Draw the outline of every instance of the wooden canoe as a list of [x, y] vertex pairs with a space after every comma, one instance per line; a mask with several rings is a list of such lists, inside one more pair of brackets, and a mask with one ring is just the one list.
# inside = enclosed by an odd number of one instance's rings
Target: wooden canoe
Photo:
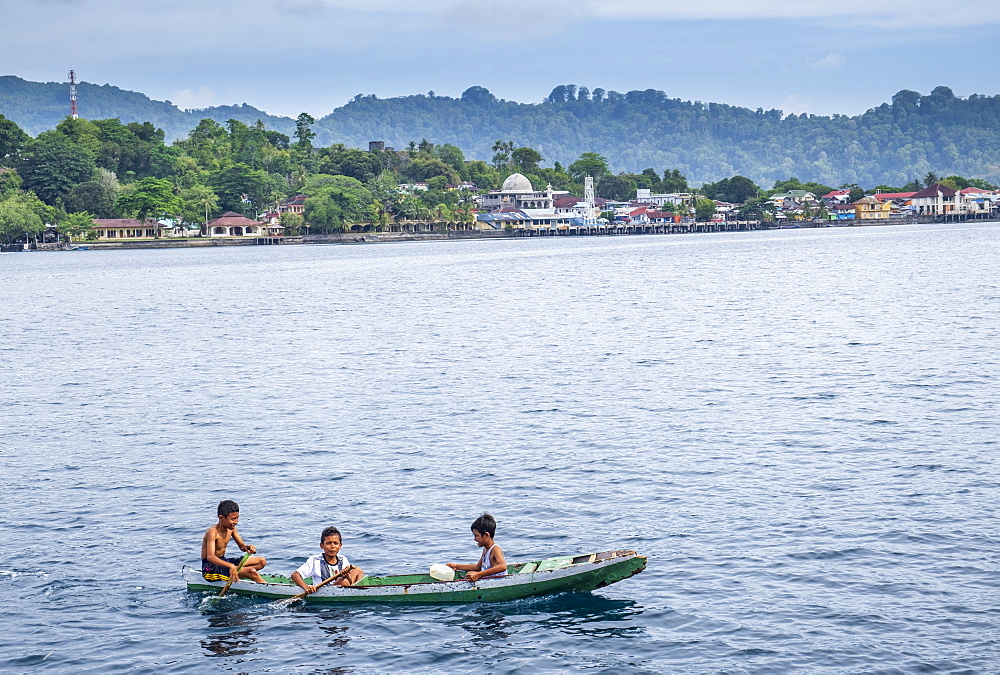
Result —
[[[531, 562], [508, 565], [508, 576], [481, 579], [475, 582], [466, 581], [463, 571], [458, 573], [461, 577], [451, 581], [439, 581], [424, 573], [363, 578], [356, 586], [346, 587], [327, 585], [304, 599], [311, 603], [341, 603], [364, 602], [391, 603], [442, 603], [497, 602], [570, 591], [588, 592], [631, 577], [646, 569], [646, 558], [632, 550], [617, 550], [598, 553], [556, 557]], [[289, 598], [300, 593], [301, 589], [285, 576], [262, 574], [266, 584], [240, 580], [230, 586], [229, 593], [276, 599]], [[184, 576], [189, 591], [209, 591], [216, 592], [224, 586], [225, 581], [206, 581], [198, 570], [185, 567]]]

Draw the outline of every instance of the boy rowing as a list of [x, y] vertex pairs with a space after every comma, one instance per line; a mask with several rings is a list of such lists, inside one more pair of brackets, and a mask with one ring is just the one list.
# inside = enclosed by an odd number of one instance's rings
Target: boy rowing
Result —
[[[341, 534], [337, 528], [332, 526], [324, 529], [321, 534], [320, 547], [322, 553], [311, 556], [291, 576], [292, 581], [308, 593], [313, 593], [321, 583], [330, 577], [343, 574], [343, 577], [333, 582], [338, 585], [347, 587], [355, 584], [362, 579], [364, 575], [361, 568], [351, 565], [346, 556], [339, 554], [343, 544]], [[307, 578], [311, 580], [311, 584], [305, 582]]]
[[251, 580], [260, 583], [265, 583], [259, 572], [266, 564], [265, 557], [253, 555], [256, 551], [255, 547], [244, 542], [235, 528], [239, 519], [239, 505], [231, 500], [225, 500], [219, 503], [217, 511], [218, 523], [207, 529], [202, 541], [201, 552], [203, 577], [209, 581], [227, 581], [236, 574], [241, 557], [226, 558], [225, 553], [230, 539], [234, 540], [240, 551], [252, 554], [239, 572], [239, 578]]

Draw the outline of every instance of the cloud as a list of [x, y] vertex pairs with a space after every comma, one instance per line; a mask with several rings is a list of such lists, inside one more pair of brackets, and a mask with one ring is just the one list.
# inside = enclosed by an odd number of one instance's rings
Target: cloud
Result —
[[[980, 0], [954, 0], [944, 12], [938, 0], [702, 0], [698, 3], [687, 0], [584, 0], [576, 2], [568, 0], [427, 0], [417, 3], [410, 0], [267, 0], [280, 5], [318, 5], [361, 12], [385, 13], [440, 14], [464, 13], [516, 20], [524, 15], [521, 10], [530, 10], [530, 21], [555, 13], [565, 13], [578, 17], [595, 16], [614, 19], [685, 20], [710, 19], [810, 19], [833, 18], [886, 21], [910, 25], [917, 23], [995, 23], [1000, 21], [1000, 3], [984, 3]], [[244, 0], [243, 5], [248, 7], [261, 4], [265, 0]]]
[[[903, 29], [918, 26], [939, 26], [986, 25], [1000, 23], [1000, 2], [983, 3], [978, 0], [954, 0], [945, 11], [937, 0], [702, 0], [698, 3], [687, 0], [597, 0], [593, 6], [593, 13], [603, 18], [633, 20], [643, 18], [649, 20], [838, 20], [844, 25]], [[827, 28], [837, 28], [836, 23]]]
[[684, 21], [758, 21], [801, 22], [826, 21], [816, 29], [831, 32], [859, 27], [904, 34], [914, 27], [988, 26], [1000, 24], [1000, 2], [984, 3], [980, 0], [954, 0], [944, 12], [935, 0], [699, 0], [507, 0], [259, 0], [65, 0], [0, 0], [10, 24], [28, 26], [28, 33], [56, 30], [72, 22], [96, 32], [115, 36], [116, 42], [130, 30], [146, 34], [180, 36], [189, 33], [211, 34], [223, 29], [239, 35], [243, 29], [258, 30], [264, 25], [273, 30], [296, 30], [300, 42], [305, 34], [323, 32], [329, 41], [339, 30], [351, 33], [377, 26], [381, 30], [419, 30], [421, 34], [459, 24], [473, 26], [489, 35], [510, 39], [522, 31], [558, 30], [567, 24], [585, 21], [658, 22], [669, 24]]
[[[539, 100], [557, 84], [569, 82], [608, 89], [665, 89], [671, 97], [775, 108], [797, 113], [861, 112], [903, 88], [928, 91], [941, 83], [969, 93], [996, 86], [981, 74], [1000, 69], [1000, 54], [990, 42], [991, 27], [1000, 21], [1000, 1], [970, 10], [970, 0], [953, 0], [946, 10], [921, 0], [684, 0], [395, 0], [0, 0], [0, 17], [17, 28], [0, 41], [0, 71], [38, 81], [62, 81], [71, 66], [83, 82], [112, 84], [192, 108], [246, 101], [270, 112], [323, 114], [361, 92], [385, 97], [430, 90], [454, 96], [475, 83], [513, 101]], [[824, 75], [847, 70], [894, 73], [892, 77], [866, 78], [831, 98]], [[976, 23], [976, 30], [949, 28], [947, 21]], [[979, 69], [954, 69], [955, 62], [976, 63]], [[920, 20], [927, 28], [899, 29]], [[796, 78], [794, 95], [789, 95], [789, 78]]]
[[846, 64], [846, 60], [840, 54], [834, 53], [830, 53], [825, 57], [811, 64], [810, 68], [814, 70], [834, 70], [842, 68]]
[[197, 90], [187, 89], [180, 90], [173, 95], [172, 102], [181, 109], [190, 109], [205, 108], [214, 105], [217, 99], [214, 91], [206, 85], [202, 85]]
[[[448, 4], [446, 0], [426, 0], [422, 3], [404, 2], [397, 0], [275, 0], [274, 4], [278, 11], [305, 14], [317, 14], [324, 10], [345, 10], [361, 13], [392, 14], [433, 14], [441, 11]], [[259, 0], [248, 0], [245, 4], [250, 5], [261, 2]]]
[[[399, 16], [404, 15], [424, 16], [432, 20], [444, 18], [448, 23], [460, 23], [502, 32], [507, 38], [516, 37], [518, 33], [526, 30], [534, 32], [552, 28], [552, 22], [564, 23], [575, 18], [586, 18], [595, 15], [595, 0], [423, 0], [417, 3], [410, 0], [271, 0], [278, 14], [289, 14], [318, 15], [325, 11], [346, 11], [351, 13]], [[520, 21], [519, 17], [530, 17], [530, 20]], [[260, 0], [248, 0], [248, 5]]]
[[[416, 3], [411, 0], [268, 0], [286, 8], [299, 6], [336, 8], [363, 13], [435, 15], [453, 19], [483, 20], [493, 23], [479, 24], [501, 30], [510, 25], [509, 33], [552, 17], [564, 20], [595, 18], [614, 20], [680, 21], [701, 20], [840, 20], [843, 25], [901, 28], [920, 26], [986, 25], [1000, 23], [1000, 3], [977, 0], [954, 0], [944, 12], [938, 0], [702, 0], [698, 2], [687, 0], [521, 0], [426, 0]], [[247, 6], [259, 4], [264, 0], [244, 0]]]
[[810, 112], [813, 109], [815, 109], [815, 103], [811, 98], [798, 94], [790, 94], [779, 104], [778, 108], [783, 111], [786, 115], [791, 114], [801, 114]]
[[321, 0], [277, 0], [274, 5], [279, 13], [290, 14], [296, 14], [304, 16], [314, 16], [322, 13], [326, 8], [326, 3]]
[[[506, 40], [531, 38], [559, 31], [569, 22], [593, 15], [593, 0], [451, 0], [439, 8], [440, 15], [447, 21], [478, 28], [487, 27], [494, 36]], [[530, 17], [530, 19], [508, 23], [507, 17]]]

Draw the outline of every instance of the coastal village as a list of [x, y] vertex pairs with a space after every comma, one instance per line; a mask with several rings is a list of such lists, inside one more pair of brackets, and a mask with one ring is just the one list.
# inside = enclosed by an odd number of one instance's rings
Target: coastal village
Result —
[[381, 141], [369, 141], [367, 150], [336, 144], [325, 148], [312, 145], [311, 117], [304, 113], [296, 123], [296, 141], [259, 123], [251, 127], [230, 119], [225, 126], [206, 118], [186, 137], [166, 146], [164, 132], [148, 123], [123, 124], [117, 119], [88, 121], [73, 112], [55, 128], [32, 139], [8, 120], [0, 119], [14, 141], [0, 167], [1, 249], [5, 251], [320, 243], [353, 243], [410, 239], [675, 234], [791, 228], [878, 225], [997, 218], [1000, 213], [1000, 189], [982, 179], [931, 174], [900, 187], [882, 186], [866, 191], [854, 182], [833, 188], [792, 178], [767, 189], [740, 175], [692, 188], [678, 168], [614, 174], [603, 155], [587, 151], [567, 167], [542, 168], [542, 153], [501, 139], [494, 142], [492, 163], [466, 159], [460, 147], [420, 140], [398, 151]]
[[[657, 194], [647, 189], [638, 189], [635, 198], [626, 202], [595, 198], [590, 180], [583, 197], [549, 187], [539, 190], [521, 173], [513, 173], [498, 190], [480, 191], [471, 183], [448, 185], [446, 189], [469, 191], [475, 208], [474, 219], [464, 221], [435, 219], [399, 220], [386, 224], [379, 232], [406, 234], [431, 234], [437, 232], [481, 232], [524, 236], [581, 234], [673, 233], [922, 222], [996, 217], [1000, 208], [1000, 192], [971, 187], [956, 190], [938, 182], [916, 192], [889, 192], [872, 194], [851, 202], [849, 189], [839, 189], [820, 196], [801, 189], [775, 194], [769, 199], [773, 209], [768, 220], [747, 220], [739, 218], [739, 204], [714, 200], [715, 212], [709, 219], [700, 221], [694, 217], [694, 203], [702, 196], [694, 192]], [[172, 220], [95, 219], [92, 226], [97, 241], [113, 242], [193, 238], [222, 239], [259, 239], [278, 244], [286, 234], [280, 220], [283, 213], [305, 214], [306, 195], [298, 195], [284, 200], [257, 220], [229, 211], [201, 225], [180, 224]], [[426, 182], [399, 184], [401, 193], [428, 190]], [[359, 224], [352, 229], [357, 234], [372, 234], [371, 225]], [[378, 233], [355, 241], [378, 241]]]
[[[597, 152], [584, 152], [567, 167], [531, 147], [518, 147], [514, 140], [494, 140], [492, 160], [468, 159], [456, 144], [411, 140], [399, 151], [382, 140], [369, 140], [367, 150], [339, 143], [315, 146], [314, 117], [302, 112], [295, 121], [294, 139], [263, 124], [203, 119], [186, 136], [167, 143], [166, 132], [149, 122], [122, 122], [119, 118], [88, 120], [78, 116], [74, 72], [70, 71], [70, 115], [34, 139], [0, 113], [0, 130], [6, 139], [0, 153], [0, 251], [100, 248], [309, 243], [347, 243], [406, 239], [668, 234], [961, 221], [1000, 218], [1000, 187], [986, 181], [991, 174], [977, 170], [971, 177], [930, 173], [914, 179], [897, 171], [873, 188], [865, 189], [857, 182], [833, 182], [836, 173], [821, 172], [830, 184], [777, 179], [770, 189], [737, 172], [714, 183], [690, 184], [682, 171], [690, 171], [688, 159], [662, 171], [650, 167], [632, 174]], [[955, 99], [947, 88], [934, 92], [932, 102]], [[774, 166], [756, 167], [756, 176], [774, 177]], [[734, 169], [700, 169], [699, 179]], [[860, 182], [862, 174], [844, 169], [844, 178]], [[473, 88], [466, 92], [473, 99], [485, 92]], [[868, 185], [880, 179], [867, 174]]]

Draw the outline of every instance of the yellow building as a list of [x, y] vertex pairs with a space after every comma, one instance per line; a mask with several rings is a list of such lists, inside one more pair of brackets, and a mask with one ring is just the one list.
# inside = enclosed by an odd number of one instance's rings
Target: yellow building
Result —
[[139, 221], [135, 219], [94, 219], [92, 228], [98, 240], [133, 239], [151, 239], [157, 236], [159, 225], [154, 221]]
[[854, 203], [856, 220], [866, 220], [889, 219], [891, 214], [892, 204], [888, 201], [881, 201], [871, 196], [867, 196]]

